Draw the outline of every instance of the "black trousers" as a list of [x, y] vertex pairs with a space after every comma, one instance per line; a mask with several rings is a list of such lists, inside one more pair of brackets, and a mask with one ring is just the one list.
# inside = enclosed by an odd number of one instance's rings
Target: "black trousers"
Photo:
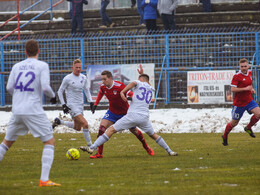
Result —
[[152, 32], [157, 30], [156, 19], [147, 19], [149, 20], [145, 20], [146, 24], [146, 26], [148, 33], [152, 33]]

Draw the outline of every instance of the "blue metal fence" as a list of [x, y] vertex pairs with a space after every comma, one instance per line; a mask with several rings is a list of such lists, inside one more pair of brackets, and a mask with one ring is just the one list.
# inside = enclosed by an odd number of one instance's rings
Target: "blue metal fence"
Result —
[[[11, 104], [11, 96], [5, 92], [5, 87], [9, 72], [13, 64], [25, 59], [25, 43], [27, 39], [34, 38], [39, 41], [40, 51], [39, 59], [48, 62], [51, 72], [51, 84], [56, 92], [64, 76], [71, 71], [72, 61], [77, 58], [82, 58], [85, 70], [87, 65], [102, 65], [150, 63], [155, 63], [155, 76], [156, 88], [159, 83], [158, 97], [157, 102], [163, 101], [165, 103], [187, 103], [187, 71], [192, 70], [209, 70], [238, 69], [238, 61], [242, 58], [246, 58], [254, 64], [253, 68], [256, 86], [259, 82], [259, 69], [257, 65], [259, 64], [259, 33], [251, 31], [245, 32], [235, 30], [231, 32], [225, 32], [225, 30], [218, 30], [218, 32], [204, 30], [196, 32], [177, 32], [173, 34], [167, 33], [148, 34], [145, 32], [140, 32], [136, 34], [127, 33], [123, 34], [114, 33], [100, 34], [90, 34], [79, 37], [68, 36], [60, 37], [51, 36], [47, 37], [23, 37], [23, 41], [18, 41], [10, 39], [1, 42], [1, 72], [0, 76], [1, 82], [1, 89], [0, 93], [2, 106]], [[159, 81], [162, 64], [165, 56], [164, 66], [165, 68], [164, 74], [161, 75], [162, 81]], [[259, 96], [259, 87], [255, 86], [257, 90], [257, 99]], [[46, 103], [49, 100], [45, 98]]]

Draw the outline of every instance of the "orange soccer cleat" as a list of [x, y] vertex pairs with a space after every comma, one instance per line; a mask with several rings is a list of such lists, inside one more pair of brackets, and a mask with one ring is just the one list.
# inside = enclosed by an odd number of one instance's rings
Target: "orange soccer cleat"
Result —
[[39, 185], [39, 187], [46, 187], [57, 186], [61, 186], [61, 184], [55, 183], [49, 180], [44, 182], [45, 181], [40, 180]]
[[92, 159], [99, 158], [103, 158], [103, 155], [98, 153], [89, 157]]

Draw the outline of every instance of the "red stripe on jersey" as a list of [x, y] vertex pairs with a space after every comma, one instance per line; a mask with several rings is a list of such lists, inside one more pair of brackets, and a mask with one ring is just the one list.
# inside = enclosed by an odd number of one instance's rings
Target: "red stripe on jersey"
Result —
[[[234, 75], [232, 80], [231, 85], [232, 86], [239, 88], [243, 88], [248, 86], [251, 85], [252, 85], [252, 75], [251, 71], [248, 71], [247, 75], [245, 75], [239, 71], [239, 72]], [[251, 91], [242, 91], [244, 92], [239, 92], [235, 93], [233, 104], [234, 106], [241, 107], [246, 106], [247, 104], [253, 100], [251, 93]]]

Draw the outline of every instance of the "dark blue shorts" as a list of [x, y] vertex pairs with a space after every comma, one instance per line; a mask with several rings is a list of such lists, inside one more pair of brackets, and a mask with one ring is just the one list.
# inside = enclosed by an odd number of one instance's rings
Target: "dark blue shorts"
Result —
[[107, 110], [107, 111], [103, 118], [101, 119], [105, 119], [110, 121], [114, 123], [118, 120], [120, 119], [124, 116], [126, 115], [118, 115], [113, 113], [109, 110]]
[[[126, 115], [118, 115], [113, 113], [109, 110], [107, 110], [107, 111], [103, 118], [101, 119], [105, 119], [110, 121], [114, 123], [115, 123], [124, 116]], [[137, 127], [135, 126], [131, 128], [129, 129], [133, 129]]]
[[232, 109], [232, 119], [236, 120], [240, 120], [246, 110], [249, 114], [253, 114], [250, 111], [256, 107], [258, 107], [258, 104], [253, 100], [246, 105], [247, 106], [241, 107], [233, 106]]

